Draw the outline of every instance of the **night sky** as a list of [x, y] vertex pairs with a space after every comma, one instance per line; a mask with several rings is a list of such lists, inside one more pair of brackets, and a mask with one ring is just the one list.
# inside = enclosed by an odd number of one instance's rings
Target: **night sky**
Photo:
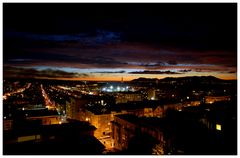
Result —
[[93, 3], [35, 3], [31, 4], [23, 3], [19, 4], [9, 3], [3, 3], [3, 71], [4, 77], [25, 77], [90, 80], [119, 80], [123, 77], [124, 80], [129, 80], [141, 77], [156, 78], [192, 76], [207, 76], [211, 75], [224, 79], [237, 79], [237, 3], [194, 3], [190, 4], [186, 3], [132, 3], [117, 3], [113, 4], [103, 3], [99, 4]]

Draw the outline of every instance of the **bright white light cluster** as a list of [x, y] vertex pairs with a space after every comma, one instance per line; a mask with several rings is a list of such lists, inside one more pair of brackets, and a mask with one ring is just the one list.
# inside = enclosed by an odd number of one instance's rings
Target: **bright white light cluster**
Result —
[[103, 86], [102, 91], [105, 92], [120, 92], [129, 91], [130, 90], [128, 86], [117, 86], [115, 87], [111, 85], [112, 86], [104, 87]]

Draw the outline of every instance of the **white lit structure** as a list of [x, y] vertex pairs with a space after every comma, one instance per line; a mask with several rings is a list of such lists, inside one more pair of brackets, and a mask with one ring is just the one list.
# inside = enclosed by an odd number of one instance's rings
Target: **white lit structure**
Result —
[[116, 86], [111, 85], [109, 86], [102, 87], [101, 91], [106, 92], [120, 92], [133, 91], [133, 89], [130, 89], [129, 86], [118, 86], [120, 85]]

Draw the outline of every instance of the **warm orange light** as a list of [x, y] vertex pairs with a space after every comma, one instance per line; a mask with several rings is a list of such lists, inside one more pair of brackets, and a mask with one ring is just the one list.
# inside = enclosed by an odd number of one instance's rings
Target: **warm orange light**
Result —
[[[169, 77], [169, 75], [163, 75], [159, 76], [155, 75], [144, 74], [130, 75], [126, 73], [127, 74], [115, 75], [113, 76], [112, 74], [111, 76], [107, 75], [102, 76], [96, 75], [96, 74], [90, 77], [85, 77], [67, 78], [57, 78], [51, 77], [53, 78], [45, 77], [37, 77], [35, 78], [42, 79], [48, 79], [65, 80], [73, 80], [90, 81], [122, 81], [122, 77], [124, 76], [124, 81], [131, 81], [131, 80], [139, 78], [139, 77], [154, 78], [163, 79], [161, 78]], [[208, 76], [210, 75], [218, 77], [218, 78], [228, 80], [237, 79], [237, 78], [236, 74], [223, 74], [209, 73]], [[197, 73], [190, 73], [192, 74], [182, 75], [171, 75], [171, 77], [176, 77], [193, 76], [203, 76], [207, 74]]]

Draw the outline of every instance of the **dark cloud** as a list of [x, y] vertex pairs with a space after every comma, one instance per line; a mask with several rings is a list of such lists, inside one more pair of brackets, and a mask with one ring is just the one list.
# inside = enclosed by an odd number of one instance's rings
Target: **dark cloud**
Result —
[[[22, 51], [24, 52], [18, 51], [18, 54], [15, 59], [13, 58], [8, 59], [8, 62], [25, 63], [30, 61], [35, 62], [37, 61], [42, 62], [53, 61], [53, 62], [57, 61], [61, 62], [62, 61], [67, 61], [78, 62], [80, 59], [79, 60], [76, 58], [70, 55], [66, 54], [51, 53], [45, 52], [35, 52], [35, 53], [27, 51]], [[23, 58], [21, 59], [19, 61], [19, 58]]]
[[236, 71], [230, 71], [227, 73], [236, 73]]
[[139, 65], [147, 68], [152, 68], [161, 66], [165, 66], [166, 64], [163, 62], [155, 62], [157, 63], [154, 62], [152, 63], [141, 64]]
[[102, 71], [98, 72], [91, 72], [94, 73], [104, 73], [108, 74], [117, 73], [125, 73], [127, 71]]
[[181, 74], [183, 73], [168, 71], [152, 71], [144, 70], [146, 71], [141, 71], [129, 72], [129, 74]]
[[221, 74], [222, 70], [221, 68], [206, 68], [202, 67], [204, 68], [196, 68], [191, 71], [196, 72], [209, 72], [207, 73], [216, 72], [220, 72]]
[[[38, 34], [65, 34], [88, 33], [92, 34], [99, 33], [95, 30], [106, 30], [122, 32], [122, 41], [134, 42], [153, 43], [157, 45], [165, 45], [173, 47], [185, 48], [199, 50], [236, 50], [237, 42], [237, 3], [201, 3], [203, 4], [185, 3], [180, 4], [178, 3], [138, 3], [130, 4], [126, 3], [118, 4], [91, 4], [87, 3], [63, 4], [51, 4], [47, 3], [39, 4], [17, 4], [5, 3], [3, 6], [3, 24], [5, 30], [15, 30], [19, 32], [32, 32]], [[113, 33], [99, 32], [111, 40], [116, 37]], [[53, 37], [54, 40], [63, 39], [58, 37]], [[101, 37], [96, 40], [102, 41]]]
[[89, 59], [89, 63], [94, 64], [111, 64], [109, 65], [118, 64], [125, 64], [127, 63], [123, 63], [115, 60], [115, 59], [107, 57], [99, 56], [95, 56], [97, 57], [93, 57], [92, 59]]
[[41, 77], [56, 78], [67, 78], [84, 77], [89, 77], [89, 75], [84, 73], [77, 73], [67, 72], [59, 70], [48, 69], [42, 70], [37, 70], [29, 68], [21, 68], [5, 66], [3, 69], [3, 73], [4, 77], [12, 77], [29, 78]]
[[17, 77], [21, 78], [24, 77], [22, 78], [28, 77], [32, 78], [36, 76], [34, 75], [38, 73], [38, 71], [34, 69], [33, 69], [15, 68], [17, 67], [4, 66], [3, 69], [3, 77]]
[[97, 30], [93, 33], [89, 34], [90, 33], [62, 34], [40, 34], [27, 32], [23, 32], [9, 31], [4, 33], [4, 37], [7, 38], [11, 38], [20, 39], [28, 41], [32, 41], [32, 40], [36, 41], [40, 41], [59, 42], [57, 43], [66, 42], [71, 42], [75, 41], [76, 42], [80, 42], [86, 45], [93, 45], [111, 43], [120, 42], [121, 40], [121, 34], [120, 32], [116, 32], [105, 30]]
[[[201, 4], [157, 3], [132, 4], [128, 3], [122, 4], [110, 4], [104, 3], [100, 4], [78, 3], [71, 4], [69, 3], [64, 4], [50, 3], [41, 4], [13, 3], [3, 3], [3, 62], [4, 66], [8, 66], [28, 67], [35, 66], [64, 67], [88, 69], [95, 68], [107, 68], [136, 69], [135, 74], [168, 74], [181, 73], [198, 72], [198, 76], [202, 72], [219, 72], [226, 68], [226, 72], [235, 71], [237, 66], [237, 3], [205, 3]], [[50, 71], [41, 73], [46, 76], [48, 74], [55, 75]], [[68, 75], [58, 72], [54, 72], [58, 75]], [[142, 72], [137, 70], [147, 70]], [[170, 70], [168, 71], [160, 71], [158, 70]]]
[[193, 70], [187, 69], [184, 70], [178, 70], [178, 72], [184, 72], [182, 73], [190, 72]]
[[[111, 57], [97, 56], [92, 56], [91, 51], [83, 52], [76, 52], [75, 54], [71, 52], [67, 53], [63, 50], [43, 50], [39, 49], [41, 50], [36, 50], [35, 52], [31, 51], [20, 51], [14, 50], [14, 52], [7, 54], [4, 55], [4, 64], [11, 65], [22, 66], [43, 65], [47, 65], [47, 64], [51, 66], [57, 65], [61, 66], [62, 65], [66, 65], [66, 64], [70, 66], [73, 65], [81, 67], [83, 64], [89, 67], [120, 67], [126, 65], [127, 65], [127, 63], [120, 61], [117, 60]], [[18, 53], [13, 53], [16, 52]]]
[[89, 75], [82, 73], [84, 74], [75, 73], [71, 72], [67, 72], [59, 70], [45, 69], [47, 70], [38, 71], [38, 75], [37, 73], [36, 76], [43, 77], [52, 77], [56, 78], [54, 77], [59, 78], [59, 77], [62, 78], [69, 78], [82, 77], [86, 77]]

